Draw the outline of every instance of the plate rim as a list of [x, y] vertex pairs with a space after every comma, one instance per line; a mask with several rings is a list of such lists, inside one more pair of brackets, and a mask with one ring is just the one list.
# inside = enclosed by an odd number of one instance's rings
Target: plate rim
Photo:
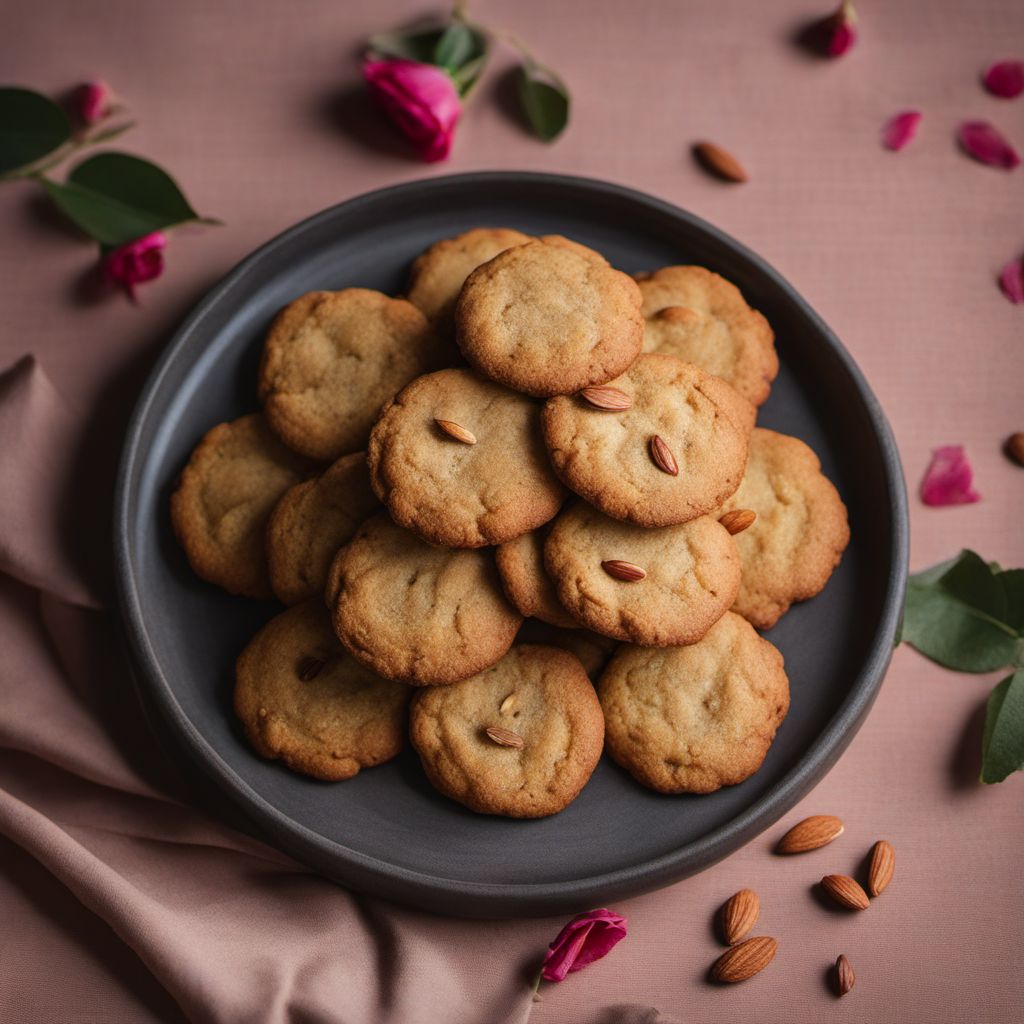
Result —
[[[883, 682], [899, 626], [908, 571], [909, 529], [906, 487], [899, 454], [890, 425], [864, 375], [844, 345], [810, 304], [770, 263], [724, 231], [675, 204], [624, 185], [582, 176], [518, 170], [489, 170], [414, 179], [361, 194], [314, 213], [266, 241], [228, 271], [197, 304], [174, 333], [141, 389], [127, 428], [114, 491], [114, 561], [118, 611], [128, 649], [135, 687], [151, 725], [177, 745], [182, 742], [198, 765], [264, 834], [269, 834], [285, 852], [352, 887], [435, 911], [468, 916], [548, 912], [586, 907], [611, 894], [621, 897], [655, 889], [700, 871], [737, 850], [773, 824], [827, 774], [861, 726]], [[666, 854], [602, 874], [555, 882], [515, 883], [465, 881], [405, 868], [332, 841], [292, 819], [242, 779], [187, 717], [153, 654], [140, 604], [132, 541], [134, 483], [144, 457], [140, 443], [145, 423], [168, 372], [201, 324], [244, 280], [251, 269], [322, 222], [401, 195], [455, 187], [525, 183], [585, 191], [644, 206], [650, 211], [688, 224], [757, 267], [827, 341], [857, 391], [876, 437], [889, 495], [890, 571], [877, 629], [844, 702], [789, 771], [747, 809], [705, 835]]]

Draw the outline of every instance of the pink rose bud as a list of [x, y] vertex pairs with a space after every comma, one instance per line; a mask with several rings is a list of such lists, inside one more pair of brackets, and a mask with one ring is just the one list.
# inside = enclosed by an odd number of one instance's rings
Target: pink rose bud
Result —
[[155, 232], [118, 247], [109, 252], [104, 258], [102, 268], [107, 279], [123, 287], [131, 299], [135, 301], [135, 286], [156, 278], [162, 273], [164, 265], [163, 251], [166, 244], [166, 236], [161, 232]]
[[76, 90], [74, 96], [74, 104], [76, 112], [83, 123], [87, 125], [93, 124], [105, 117], [110, 111], [110, 102], [111, 94], [109, 88], [104, 82], [98, 80], [80, 85]]
[[991, 124], [981, 121], [963, 123], [959, 129], [959, 140], [965, 151], [975, 159], [988, 165], [1012, 171], [1021, 163], [1021, 158], [1011, 143]]
[[620, 915], [607, 909], [598, 909], [578, 916], [569, 922], [551, 944], [544, 961], [541, 976], [545, 981], [562, 982], [568, 973], [578, 971], [606, 955], [627, 934], [627, 920]]
[[440, 67], [406, 60], [368, 61], [363, 68], [364, 77], [375, 99], [389, 118], [413, 144], [422, 159], [429, 162], [441, 161], [448, 156], [461, 112], [459, 93], [452, 79]]
[[1012, 99], [1024, 92], [1024, 61], [1016, 60], [1008, 60], [993, 64], [986, 72], [983, 79], [985, 87], [991, 94], [1003, 98]]
[[839, 57], [852, 48], [857, 39], [856, 23], [858, 18], [850, 0], [843, 0], [838, 10], [820, 23], [821, 43], [824, 53], [830, 57]]
[[883, 129], [883, 145], [890, 150], [897, 151], [901, 150], [911, 142], [916, 134], [923, 115], [917, 111], [906, 111], [896, 115], [887, 122]]
[[958, 445], [940, 447], [935, 449], [921, 485], [921, 499], [926, 505], [939, 507], [972, 503], [979, 501], [981, 497], [973, 488], [973, 470], [963, 447]]

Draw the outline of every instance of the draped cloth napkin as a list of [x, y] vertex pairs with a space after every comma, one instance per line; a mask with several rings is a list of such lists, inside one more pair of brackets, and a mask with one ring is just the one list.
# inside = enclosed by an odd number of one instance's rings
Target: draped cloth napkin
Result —
[[0, 376], [0, 945], [0, 1021], [149, 1021], [451, 1024], [523, 1022], [530, 1013], [529, 974], [562, 921], [468, 922], [420, 914], [346, 891], [198, 807], [178, 773], [153, 743], [130, 686], [101, 565], [89, 571], [89, 554], [110, 558], [106, 502], [77, 453], [87, 419], [67, 407], [38, 363], [28, 356]]

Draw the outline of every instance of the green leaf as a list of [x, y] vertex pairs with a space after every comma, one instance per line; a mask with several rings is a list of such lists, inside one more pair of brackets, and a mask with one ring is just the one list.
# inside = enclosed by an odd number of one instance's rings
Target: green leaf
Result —
[[1013, 569], [1004, 571], [998, 573], [997, 579], [1003, 590], [1006, 603], [1006, 622], [1019, 633], [1024, 634], [1024, 569]]
[[116, 247], [155, 231], [186, 222], [202, 219], [190, 205], [173, 179], [159, 167], [147, 161], [123, 153], [104, 153], [87, 159], [76, 166], [64, 185], [44, 178], [43, 183], [52, 199], [78, 227], [104, 246]]
[[487, 62], [487, 53], [468, 61], [455, 71], [451, 72], [451, 76], [462, 96], [466, 95], [479, 78], [483, 71]]
[[472, 29], [466, 23], [455, 21], [446, 28], [438, 40], [433, 56], [433, 63], [443, 67], [453, 72], [468, 60], [478, 55], [478, 50]]
[[28, 89], [5, 87], [0, 89], [0, 176], [25, 167], [52, 153], [72, 138], [72, 125], [67, 115], [60, 106], [46, 96]]
[[545, 142], [551, 142], [564, 130], [568, 122], [570, 101], [567, 88], [553, 71], [526, 57], [518, 71], [518, 92], [527, 119], [535, 134]]
[[981, 781], [987, 784], [1003, 782], [1010, 774], [1024, 769], [1024, 670], [1020, 670], [1003, 680], [993, 689], [988, 700], [985, 727], [982, 744], [982, 758]]
[[963, 551], [956, 559], [913, 576], [908, 583], [902, 638], [926, 656], [947, 667], [961, 671], [978, 673], [996, 670], [1015, 663], [1021, 652], [1021, 635], [1009, 621], [1009, 601], [1004, 583], [981, 558], [972, 551]]
[[422, 24], [422, 23], [405, 30], [381, 33], [371, 36], [368, 42], [369, 47], [378, 57], [410, 60], [422, 63], [432, 63], [440, 40], [445, 31], [444, 27], [434, 22]]

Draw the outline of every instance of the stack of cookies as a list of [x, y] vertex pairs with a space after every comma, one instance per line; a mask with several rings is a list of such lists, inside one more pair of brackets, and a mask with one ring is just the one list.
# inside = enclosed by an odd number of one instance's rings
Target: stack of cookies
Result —
[[173, 526], [196, 573], [233, 593], [288, 605], [253, 638], [236, 663], [235, 709], [255, 750], [316, 778], [339, 781], [396, 756], [409, 738], [435, 788], [477, 812], [538, 818], [562, 810], [584, 787], [604, 750], [641, 784], [665, 793], [703, 793], [741, 782], [759, 768], [790, 703], [781, 653], [758, 633], [825, 586], [849, 539], [845, 507], [804, 442], [754, 425], [778, 369], [771, 327], [730, 282], [700, 266], [674, 266], [629, 278], [597, 252], [567, 238], [485, 228], [436, 243], [415, 261], [406, 299], [357, 288], [303, 295], [278, 314], [266, 338], [258, 379], [262, 412], [214, 427], [195, 448], [172, 499]]

